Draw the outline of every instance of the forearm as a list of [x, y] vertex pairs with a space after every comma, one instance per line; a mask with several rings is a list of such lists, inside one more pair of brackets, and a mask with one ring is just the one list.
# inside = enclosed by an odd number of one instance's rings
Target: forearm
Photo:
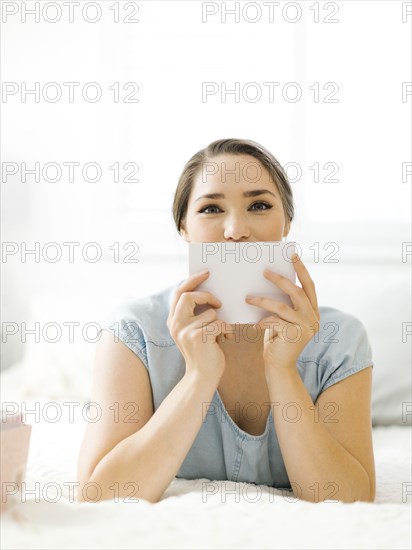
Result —
[[[203, 378], [194, 374], [186, 374], [167, 396], [151, 418], [140, 430], [118, 443], [98, 464], [89, 479], [89, 483], [96, 483], [101, 491], [101, 500], [111, 499], [116, 496], [143, 499], [153, 502], [157, 502], [176, 475], [202, 425], [203, 420], [219, 382]], [[95, 497], [96, 491], [89, 489], [91, 494]], [[114, 488], [117, 482], [115, 494]]]
[[[302, 381], [295, 365], [287, 369], [272, 369], [266, 376], [271, 401], [274, 424], [284, 462], [294, 494], [299, 498], [313, 502], [317, 502], [329, 499], [350, 502], [357, 500], [370, 501], [370, 484], [368, 475], [362, 465], [335, 439], [331, 436], [323, 422], [316, 413], [314, 404]], [[287, 404], [295, 404], [286, 408]]]

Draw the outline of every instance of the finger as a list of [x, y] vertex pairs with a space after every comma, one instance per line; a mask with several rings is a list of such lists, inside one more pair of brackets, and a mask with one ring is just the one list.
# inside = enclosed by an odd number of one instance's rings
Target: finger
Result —
[[293, 261], [294, 267], [300, 282], [315, 312], [318, 312], [318, 303], [316, 291], [314, 282], [309, 273], [307, 269], [297, 254]]
[[295, 284], [286, 277], [283, 276], [270, 270], [265, 270], [264, 276], [272, 282], [287, 294], [291, 298], [295, 311], [302, 307], [307, 303], [308, 299], [306, 295], [304, 290]]
[[262, 296], [250, 296], [245, 299], [249, 304], [254, 305], [261, 308], [273, 313], [277, 314], [281, 319], [291, 322], [297, 322], [299, 318], [298, 316], [298, 312], [290, 307], [290, 306], [282, 302], [276, 301], [271, 298], [266, 297]]
[[219, 323], [220, 333], [219, 343], [220, 342], [224, 341], [223, 342], [227, 339], [229, 340], [233, 340], [238, 338], [238, 329], [237, 324], [227, 323], [227, 322], [220, 319], [216, 319], [215, 323]]
[[284, 326], [288, 324], [288, 322], [275, 315], [271, 315], [271, 316], [266, 317], [257, 323], [256, 322], [255, 327], [261, 330], [265, 330], [271, 328], [279, 329], [281, 330]]
[[204, 330], [204, 336], [206, 339], [208, 335], [213, 335], [217, 336], [221, 332], [217, 317], [217, 313], [215, 309], [210, 308], [200, 314], [193, 317], [191, 321], [186, 324], [186, 329], [199, 329]]
[[187, 328], [194, 329], [200, 329], [204, 331], [204, 336], [205, 340], [210, 336], [215, 336], [217, 339], [220, 335], [222, 338], [233, 339], [234, 335], [231, 330], [230, 325], [228, 325], [222, 320], [217, 318], [217, 312], [212, 308], [196, 316], [192, 322], [187, 325]]
[[169, 318], [174, 315], [176, 306], [182, 294], [186, 292], [194, 290], [201, 283], [206, 280], [210, 273], [208, 272], [200, 272], [192, 275], [182, 282], [176, 290], [171, 301], [170, 311], [169, 314]]
[[231, 324], [229, 324], [224, 321], [220, 319], [216, 319], [212, 324], [216, 326], [217, 326], [218, 329], [219, 343], [221, 343], [225, 341], [225, 339], [231, 340], [235, 339], [236, 336], [233, 329]]
[[175, 310], [175, 314], [182, 318], [190, 318], [197, 317], [194, 313], [195, 305], [208, 304], [218, 308], [223, 304], [212, 293], [205, 291], [191, 291], [189, 292], [183, 292], [180, 297], [180, 299], [176, 306]]
[[299, 325], [294, 324], [274, 316], [270, 316], [260, 321], [259, 325], [265, 330], [265, 340], [273, 341], [277, 337], [284, 341], [288, 341], [295, 342], [300, 336], [300, 329]]
[[283, 329], [283, 327], [286, 322], [276, 316], [270, 316], [260, 321], [257, 326], [259, 326], [264, 332], [264, 345], [273, 342], [277, 338], [279, 334]]

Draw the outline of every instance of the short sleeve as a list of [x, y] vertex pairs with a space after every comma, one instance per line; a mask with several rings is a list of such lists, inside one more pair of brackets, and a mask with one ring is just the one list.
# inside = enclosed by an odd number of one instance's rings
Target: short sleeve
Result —
[[365, 327], [360, 320], [353, 316], [335, 309], [338, 314], [336, 318], [338, 329], [337, 333], [328, 347], [325, 357], [327, 357], [326, 366], [322, 380], [321, 392], [344, 379], [366, 368], [373, 367], [372, 351], [367, 332]]
[[132, 351], [139, 357], [148, 370], [148, 363], [146, 347], [146, 341], [142, 327], [140, 322], [121, 308], [118, 308], [113, 311], [109, 318], [102, 322], [101, 328], [112, 333], [115, 342], [121, 341]]

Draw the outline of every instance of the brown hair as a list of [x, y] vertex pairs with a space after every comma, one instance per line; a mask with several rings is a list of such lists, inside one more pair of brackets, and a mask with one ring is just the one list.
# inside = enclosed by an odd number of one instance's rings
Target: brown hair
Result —
[[202, 167], [203, 163], [211, 161], [214, 157], [224, 154], [248, 154], [256, 158], [268, 171], [279, 192], [288, 225], [292, 222], [294, 215], [293, 193], [285, 171], [276, 158], [266, 149], [261, 145], [251, 140], [233, 139], [221, 139], [213, 142], [203, 149], [194, 154], [185, 165], [179, 179], [174, 198], [172, 210], [174, 219], [177, 229], [180, 235], [181, 225], [185, 219], [187, 211], [189, 197], [192, 189], [194, 180], [198, 172]]

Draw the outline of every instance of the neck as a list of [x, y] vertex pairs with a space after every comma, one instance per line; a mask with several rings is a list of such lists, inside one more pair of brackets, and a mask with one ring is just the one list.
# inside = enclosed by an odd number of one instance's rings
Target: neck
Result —
[[264, 333], [262, 330], [258, 331], [253, 324], [237, 324], [235, 325], [229, 325], [231, 337], [227, 338], [224, 334], [220, 334], [217, 339], [218, 342], [222, 349], [229, 349], [232, 351], [237, 349], [241, 349], [243, 353], [249, 349], [252, 353], [256, 353], [256, 350], [263, 348], [264, 337]]

